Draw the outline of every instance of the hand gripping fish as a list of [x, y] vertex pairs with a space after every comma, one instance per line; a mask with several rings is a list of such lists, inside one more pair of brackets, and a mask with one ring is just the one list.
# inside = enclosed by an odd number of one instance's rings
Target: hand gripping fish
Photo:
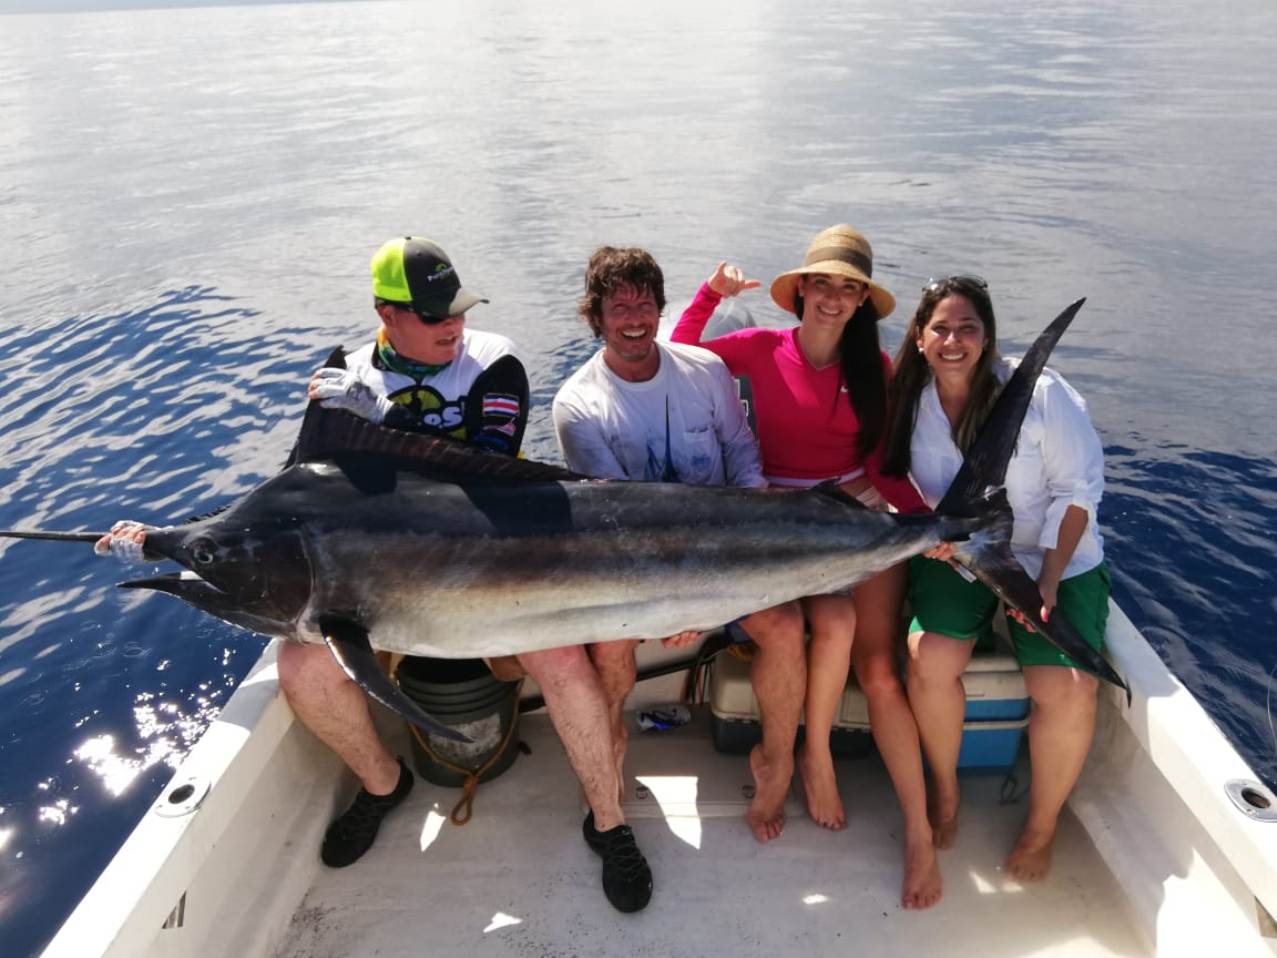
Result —
[[[956, 559], [1054, 644], [1099, 677], [1126, 689], [1122, 679], [1058, 612], [1044, 623], [1037, 586], [1009, 550], [1013, 516], [1001, 484], [1039, 373], [1084, 300], [1077, 301], [1048, 326], [1010, 377], [957, 477], [934, 515], [900, 515], [869, 511], [831, 484], [784, 496], [743, 488], [594, 480], [558, 467], [480, 452], [452, 441], [375, 426], [350, 414], [310, 404], [290, 465], [228, 507], [210, 516], [146, 534], [146, 555], [175, 561], [185, 571], [122, 583], [122, 587], [164, 591], [237, 626], [289, 640], [327, 644], [346, 672], [374, 698], [436, 735], [452, 732], [421, 711], [378, 668], [371, 649], [447, 658], [497, 656], [602, 640], [654, 638], [720, 626], [741, 616], [802, 596], [840, 592], [945, 540], [956, 543]], [[0, 535], [92, 541], [101, 533], [12, 532]]]

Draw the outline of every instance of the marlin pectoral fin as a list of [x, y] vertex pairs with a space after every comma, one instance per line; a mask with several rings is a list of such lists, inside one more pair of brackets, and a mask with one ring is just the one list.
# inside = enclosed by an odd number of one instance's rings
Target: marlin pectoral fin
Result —
[[320, 619], [319, 626], [326, 643], [346, 674], [374, 699], [430, 734], [456, 741], [470, 743], [470, 739], [424, 712], [389, 679], [376, 659], [370, 645], [367, 630], [345, 618], [326, 616]]

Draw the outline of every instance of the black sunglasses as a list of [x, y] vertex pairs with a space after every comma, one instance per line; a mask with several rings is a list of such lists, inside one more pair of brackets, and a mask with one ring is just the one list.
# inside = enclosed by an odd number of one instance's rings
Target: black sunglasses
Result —
[[444, 322], [453, 317], [440, 317], [423, 313], [418, 310], [410, 303], [387, 302], [386, 304], [401, 310], [407, 311], [413, 314], [424, 324], [428, 326], [434, 326]]
[[928, 279], [927, 283], [921, 288], [924, 293], [934, 292], [947, 285], [958, 286], [964, 286], [981, 290], [987, 290], [988, 284], [984, 278], [973, 274], [956, 274], [939, 278], [933, 277]]

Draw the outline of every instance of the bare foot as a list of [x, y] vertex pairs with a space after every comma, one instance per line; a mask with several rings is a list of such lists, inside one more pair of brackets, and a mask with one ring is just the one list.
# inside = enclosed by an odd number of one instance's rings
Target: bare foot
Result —
[[914, 842], [907, 842], [905, 853], [905, 871], [902, 892], [902, 905], [905, 909], [916, 910], [930, 908], [940, 900], [942, 893], [942, 882], [933, 840], [924, 839]]
[[936, 848], [946, 849], [952, 846], [956, 837], [957, 827], [957, 818], [960, 794], [955, 785], [951, 793], [948, 789], [941, 790], [933, 782], [928, 786], [927, 801], [927, 811], [933, 834], [933, 843]]
[[803, 784], [809, 816], [820, 826], [836, 831], [844, 829], [846, 825], [844, 808], [839, 795], [830, 752], [826, 750], [815, 756], [810, 746], [805, 744], [800, 753], [798, 764]]
[[747, 811], [746, 820], [754, 836], [759, 843], [765, 843], [776, 838], [781, 834], [785, 822], [784, 802], [792, 777], [792, 763], [786, 768], [774, 768], [764, 760], [761, 744], [753, 747], [750, 754], [750, 766], [755, 786], [755, 793]]
[[1022, 882], [1032, 882], [1041, 880], [1046, 877], [1051, 864], [1054, 829], [1048, 832], [1032, 831], [1026, 828], [1005, 861], [1004, 867], [1011, 876]]

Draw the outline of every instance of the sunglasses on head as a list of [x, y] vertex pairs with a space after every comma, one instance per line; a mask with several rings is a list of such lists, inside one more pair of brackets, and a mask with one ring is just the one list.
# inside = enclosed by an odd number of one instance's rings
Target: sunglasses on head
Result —
[[988, 286], [987, 281], [982, 277], [971, 274], [957, 274], [949, 276], [929, 279], [922, 289], [923, 293], [932, 293], [947, 285], [958, 287], [964, 286], [981, 290], [987, 290]]

